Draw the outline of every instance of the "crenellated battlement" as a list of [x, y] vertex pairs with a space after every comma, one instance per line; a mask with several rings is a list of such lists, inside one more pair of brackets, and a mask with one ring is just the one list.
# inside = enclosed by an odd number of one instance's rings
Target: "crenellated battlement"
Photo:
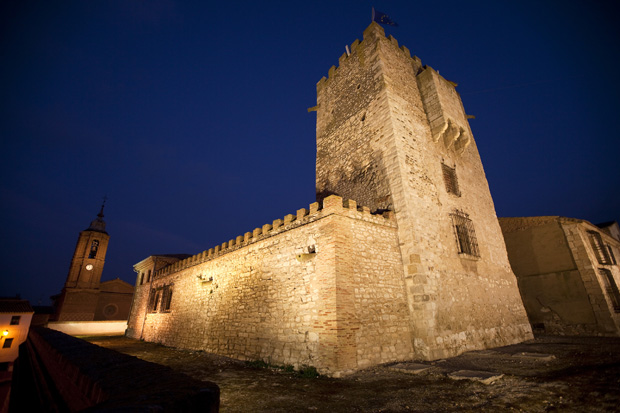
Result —
[[356, 202], [352, 200], [344, 200], [341, 196], [331, 195], [323, 200], [322, 205], [318, 202], [311, 203], [308, 209], [304, 208], [297, 210], [295, 214], [287, 214], [281, 219], [276, 219], [270, 224], [266, 224], [242, 235], [209, 249], [180, 261], [176, 262], [161, 269], [155, 273], [156, 277], [168, 275], [202, 263], [247, 246], [264, 239], [290, 230], [333, 214], [341, 215], [382, 225], [396, 226], [393, 212], [389, 211], [378, 214], [371, 214], [369, 207], [358, 207]]
[[405, 57], [411, 60], [411, 63], [418, 68], [422, 66], [421, 60], [416, 56], [411, 56], [410, 50], [403, 45], [399, 47], [397, 39], [390, 35], [386, 37], [384, 29], [376, 22], [372, 22], [363, 32], [363, 41], [356, 39], [350, 46], [350, 53], [345, 52], [338, 58], [338, 66], [332, 66], [328, 71], [328, 75], [321, 78], [317, 84], [317, 92], [329, 84], [331, 79], [338, 74], [338, 69], [348, 62], [352, 58], [359, 60], [359, 64], [363, 65], [368, 62], [370, 56], [366, 56], [362, 51], [367, 45], [376, 44], [382, 40], [386, 45], [391, 45], [401, 53]]

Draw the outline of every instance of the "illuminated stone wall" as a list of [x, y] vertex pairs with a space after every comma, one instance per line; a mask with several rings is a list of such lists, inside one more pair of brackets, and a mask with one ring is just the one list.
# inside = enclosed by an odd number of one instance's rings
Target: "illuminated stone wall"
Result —
[[[536, 332], [561, 335], [620, 335], [620, 295], [617, 290], [620, 283], [620, 270], [616, 262], [620, 254], [620, 241], [601, 230], [587, 221], [554, 216], [499, 218], [506, 241], [510, 261], [515, 272], [528, 316]], [[606, 257], [598, 257], [590, 238], [591, 233], [598, 233], [603, 247], [608, 249]], [[608, 276], [613, 278], [615, 289], [609, 282]]]
[[322, 210], [316, 203], [281, 221], [271, 224], [239, 238], [240, 242], [190, 257], [158, 272], [152, 285], [137, 286], [137, 306], [144, 307], [149, 303], [146, 291], [173, 284], [173, 294], [169, 312], [150, 312], [141, 321], [137, 316], [130, 320], [130, 335], [139, 338], [134, 327], [144, 323], [143, 339], [177, 347], [199, 349], [231, 357], [249, 360], [263, 360], [272, 364], [312, 365], [325, 374], [336, 376], [375, 364], [413, 358], [400, 255], [394, 222], [391, 216], [371, 215], [367, 208], [358, 209], [354, 202], [347, 202], [345, 208], [341, 197], [332, 196], [324, 200]]
[[[364, 32], [364, 41], [354, 41], [349, 50], [317, 85], [317, 138], [316, 183], [318, 200], [330, 193], [352, 199], [375, 210], [393, 210], [396, 219], [410, 313], [412, 339], [416, 357], [430, 359], [454, 356], [464, 351], [511, 344], [531, 338], [532, 334], [520, 297], [515, 277], [510, 268], [502, 235], [481, 161], [461, 101], [454, 84], [414, 57], [392, 37], [386, 37], [382, 28], [374, 22]], [[452, 216], [458, 212], [472, 227], [471, 238], [478, 242], [475, 254], [462, 253]], [[444, 165], [454, 171], [458, 191], [449, 193], [444, 177]]]

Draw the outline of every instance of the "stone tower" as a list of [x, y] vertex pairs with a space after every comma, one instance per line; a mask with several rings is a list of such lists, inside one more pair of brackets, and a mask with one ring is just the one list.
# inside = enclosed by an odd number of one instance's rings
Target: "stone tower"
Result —
[[465, 351], [511, 344], [532, 338], [531, 330], [508, 259], [504, 242], [479, 154], [455, 83], [446, 80], [430, 67], [425, 66], [392, 36], [386, 37], [382, 27], [373, 22], [364, 32], [363, 42], [356, 40], [339, 60], [339, 68], [332, 67], [327, 78], [321, 79], [317, 85], [317, 140], [316, 187], [318, 200], [334, 194], [370, 207], [372, 211], [391, 210], [395, 213], [410, 320], [411, 339], [416, 357], [430, 359], [454, 356]]
[[103, 219], [103, 213], [104, 205], [102, 205], [100, 212], [87, 229], [80, 232], [64, 287], [56, 302], [56, 320], [61, 321], [89, 321], [94, 319], [99, 292], [100, 281], [103, 269], [109, 240], [109, 236], [105, 229], [106, 225]]

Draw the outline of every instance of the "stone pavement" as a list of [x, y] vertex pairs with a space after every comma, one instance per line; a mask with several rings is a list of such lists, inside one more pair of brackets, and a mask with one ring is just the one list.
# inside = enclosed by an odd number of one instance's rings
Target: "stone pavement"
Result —
[[[451, 411], [478, 412], [516, 411], [531, 412], [561, 411], [566, 412], [606, 412], [617, 411], [620, 404], [620, 338], [541, 337], [522, 344], [481, 351], [473, 351], [453, 358], [431, 362], [414, 361], [374, 367], [340, 379], [321, 378], [309, 379], [281, 369], [251, 367], [258, 364], [234, 360], [198, 351], [178, 350], [122, 337], [88, 338], [91, 342], [147, 360], [163, 364], [201, 380], [213, 381], [221, 387], [221, 412], [295, 412], [308, 411], [331, 412], [441, 412]], [[455, 376], [474, 376], [469, 379], [455, 380]], [[485, 375], [492, 379], [485, 384]]]

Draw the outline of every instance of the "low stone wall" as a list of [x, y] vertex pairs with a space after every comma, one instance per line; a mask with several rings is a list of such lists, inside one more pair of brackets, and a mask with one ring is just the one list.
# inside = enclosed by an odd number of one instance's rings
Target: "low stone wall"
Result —
[[[219, 387], [211, 382], [199, 381], [165, 367], [100, 347], [60, 332], [40, 327], [32, 327], [27, 343], [31, 353], [29, 358], [36, 360], [38, 381], [44, 381], [44, 385], [35, 387], [52, 389], [54, 395], [59, 395], [65, 405], [62, 410], [76, 411], [86, 409], [90, 411], [152, 411], [219, 412]], [[58, 403], [58, 397], [51, 397], [50, 404]]]
[[57, 322], [49, 322], [47, 326], [50, 329], [62, 332], [69, 335], [76, 336], [107, 335], [105, 336], [124, 335], [127, 328], [127, 321], [61, 321]]

